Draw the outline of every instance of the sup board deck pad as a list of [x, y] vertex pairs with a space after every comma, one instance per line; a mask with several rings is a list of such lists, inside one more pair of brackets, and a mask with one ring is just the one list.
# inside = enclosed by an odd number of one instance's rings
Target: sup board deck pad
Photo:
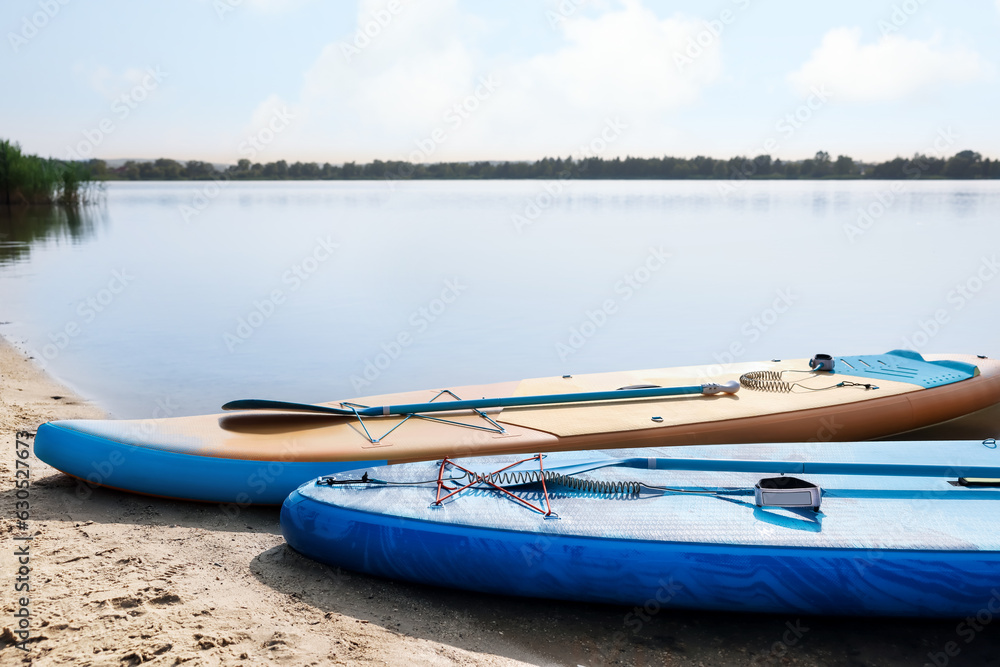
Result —
[[869, 378], [877, 380], [886, 379], [898, 380], [928, 388], [944, 385], [974, 377], [980, 373], [978, 367], [971, 363], [953, 360], [926, 361], [919, 353], [907, 350], [894, 350], [882, 355], [836, 357], [833, 374]]
[[[282, 512], [282, 528], [291, 547], [322, 562], [388, 577], [494, 593], [639, 605], [653, 597], [664, 580], [676, 584], [668, 606], [771, 612], [956, 616], [980, 610], [1000, 582], [1000, 489], [959, 486], [957, 477], [927, 477], [817, 474], [795, 475], [822, 487], [822, 505], [819, 511], [756, 506], [752, 489], [766, 473], [604, 467], [574, 476], [612, 488], [638, 482], [670, 491], [648, 492], [575, 490], [550, 479], [546, 489], [555, 520], [481, 484], [436, 505], [440, 461], [363, 469], [368, 482], [360, 483], [362, 469], [305, 483], [287, 499]], [[946, 466], [1000, 466], [1000, 451], [988, 442], [897, 442], [887, 443], [721, 445], [545, 454], [544, 467], [551, 470], [585, 461], [646, 457], [666, 460], [695, 458], [737, 462], [802, 461], [872, 464], [936, 464]], [[485, 475], [519, 459], [512, 457], [482, 457], [456, 460], [463, 467]], [[535, 505], [545, 507], [545, 491], [535, 485], [503, 485]], [[443, 476], [463, 476], [459, 469], [446, 467]]]
[[[458, 387], [443, 395], [440, 389], [358, 398], [319, 405], [341, 407], [350, 403], [369, 406], [402, 405], [439, 401], [590, 391], [608, 392], [631, 385], [654, 384], [667, 387], [738, 380], [746, 372], [796, 370], [782, 377], [796, 385], [790, 394], [740, 389], [739, 394], [620, 400], [539, 407], [449, 411], [415, 416], [356, 417], [264, 410], [144, 420], [67, 420], [41, 425], [34, 443], [37, 458], [90, 484], [174, 498], [220, 502], [278, 504], [300, 484], [319, 475], [378, 462], [399, 463], [444, 457], [593, 449], [611, 446], [652, 446], [807, 440], [844, 441], [877, 438], [947, 421], [1000, 402], [1000, 361], [965, 355], [890, 354], [838, 358], [833, 372], [809, 372], [807, 360], [597, 374]], [[875, 384], [878, 391], [855, 386], [831, 387], [843, 382]], [[870, 364], [869, 376], [854, 373], [854, 368]]]

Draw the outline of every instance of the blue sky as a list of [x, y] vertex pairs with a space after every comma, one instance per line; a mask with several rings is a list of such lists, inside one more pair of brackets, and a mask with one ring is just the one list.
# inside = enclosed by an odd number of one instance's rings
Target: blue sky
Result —
[[447, 0], [194, 0], [154, 1], [7, 0], [0, 9], [4, 43], [0, 49], [0, 135], [19, 141], [26, 150], [44, 155], [194, 159], [231, 163], [239, 159], [309, 161], [535, 159], [548, 155], [728, 156], [767, 153], [786, 159], [807, 158], [819, 150], [870, 160], [971, 148], [1000, 158], [998, 77], [1000, 72], [1000, 0], [954, 3], [914, 0], [803, 3], [732, 0], [673, 2], [654, 0], [511, 0], [502, 3]]

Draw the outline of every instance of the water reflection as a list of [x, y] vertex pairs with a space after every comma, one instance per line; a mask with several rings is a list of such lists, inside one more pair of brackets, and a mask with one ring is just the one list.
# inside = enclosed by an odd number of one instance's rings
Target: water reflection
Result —
[[959, 190], [951, 194], [949, 198], [950, 209], [955, 216], [961, 218], [967, 218], [972, 216], [976, 213], [980, 198], [976, 192], [964, 191]]
[[[983, 284], [978, 296], [959, 307], [946, 297], [1000, 247], [1000, 183], [927, 181], [909, 183], [842, 181], [651, 182], [647, 181], [229, 182], [209, 196], [205, 182], [109, 183], [106, 205], [76, 209], [34, 208], [0, 213], [0, 308], [0, 334], [38, 351], [65, 341], [48, 368], [120, 417], [149, 417], [167, 399], [176, 414], [210, 413], [230, 399], [249, 396], [309, 402], [360, 395], [590, 372], [810, 356], [818, 351], [849, 354], [907, 347], [942, 308], [952, 324], [942, 327], [920, 352], [972, 352], [998, 356], [1000, 279]], [[301, 283], [287, 281], [320, 244], [337, 244], [337, 249]], [[419, 314], [437, 299], [448, 280], [468, 288], [432, 321]], [[670, 259], [637, 289], [625, 288], [654, 248]], [[117, 271], [135, 279], [90, 319], [89, 301], [105, 294]], [[760, 320], [782, 294], [795, 304], [776, 322]], [[395, 349], [390, 366], [367, 378], [367, 367]], [[198, 215], [186, 223], [179, 207], [198, 203]], [[410, 345], [398, 345], [400, 333], [409, 335]], [[67, 325], [79, 333], [66, 341]]]
[[74, 245], [80, 244], [94, 236], [97, 226], [104, 217], [105, 211], [103, 207], [93, 206], [74, 206], [70, 207], [54, 205], [52, 206], [34, 206], [0, 207], [0, 266], [12, 264], [18, 261], [27, 259], [32, 245], [43, 243], [58, 242], [64, 241]]

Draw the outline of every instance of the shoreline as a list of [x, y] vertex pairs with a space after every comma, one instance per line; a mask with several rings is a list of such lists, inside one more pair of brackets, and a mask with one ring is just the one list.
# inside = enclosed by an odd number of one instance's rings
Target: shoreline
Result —
[[[336, 572], [288, 551], [280, 534], [277, 507], [248, 508], [227, 514], [221, 506], [164, 500], [95, 487], [63, 474], [32, 457], [28, 533], [21, 533], [7, 509], [0, 516], [0, 528], [8, 547], [0, 558], [5, 618], [0, 623], [0, 663], [126, 665], [150, 662], [157, 664], [317, 664], [440, 664], [508, 665], [525, 663], [498, 656], [486, 637], [482, 647], [464, 648], [401, 634], [390, 625], [380, 626], [372, 610], [356, 614], [305, 607], [300, 600], [308, 587], [337, 591], [355, 576]], [[14, 508], [15, 433], [34, 432], [41, 423], [55, 419], [104, 419], [107, 413], [50, 376], [11, 341], [0, 336], [0, 427], [5, 445], [0, 471], [4, 507]], [[33, 617], [25, 652], [16, 646], [12, 573], [18, 571], [12, 535], [31, 535], [30, 609]], [[371, 579], [362, 583], [361, 589], [375, 588], [380, 594], [394, 584]], [[376, 605], [396, 610], [399, 600]], [[360, 599], [377, 597], [366, 592]]]
[[[31, 459], [31, 511], [27, 534], [31, 534], [31, 636], [22, 652], [13, 644], [13, 573], [17, 568], [12, 537], [23, 534], [6, 510], [0, 515], [0, 533], [7, 536], [1, 560], [4, 618], [0, 623], [0, 664], [177, 665], [279, 664], [458, 665], [707, 665], [730, 667], [771, 665], [920, 665], [959, 639], [959, 619], [927, 620], [766, 616], [653, 608], [641, 609], [490, 596], [384, 580], [322, 566], [288, 549], [280, 532], [277, 507], [250, 507], [235, 511], [217, 505], [165, 500], [90, 486]], [[43, 420], [104, 417], [103, 410], [67, 390], [7, 341], [0, 337], [0, 423], [6, 445], [0, 468], [3, 507], [14, 507], [13, 471], [15, 430], [35, 430]], [[1000, 652], [1000, 623], [984, 627], [953, 664], [985, 664]], [[789, 627], [799, 632], [790, 641]]]
[[33, 432], [41, 422], [57, 419], [99, 419], [107, 417], [107, 413], [91, 401], [84, 398], [75, 390], [53, 376], [28, 357], [25, 351], [16, 343], [4, 336], [0, 336], [0, 428], [6, 436], [14, 431], [29, 430]]

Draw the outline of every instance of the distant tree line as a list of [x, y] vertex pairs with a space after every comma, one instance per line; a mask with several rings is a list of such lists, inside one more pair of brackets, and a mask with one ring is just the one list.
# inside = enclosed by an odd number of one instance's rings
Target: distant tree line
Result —
[[181, 162], [163, 158], [148, 162], [130, 161], [111, 169], [103, 160], [90, 160], [89, 166], [95, 178], [106, 180], [208, 180], [222, 178], [238, 180], [361, 180], [384, 179], [418, 180], [433, 179], [549, 179], [566, 178], [589, 179], [784, 179], [993, 179], [1000, 178], [1000, 160], [983, 159], [980, 153], [966, 149], [947, 159], [919, 154], [909, 158], [900, 157], [881, 163], [862, 163], [842, 154], [834, 158], [822, 150], [812, 158], [799, 161], [784, 161], [765, 155], [719, 159], [701, 156], [690, 158], [663, 157], [659, 158], [545, 158], [532, 162], [447, 162], [427, 164], [378, 160], [363, 164], [349, 162], [341, 165], [280, 161], [256, 164], [244, 159], [222, 171], [209, 163], [198, 161]]

